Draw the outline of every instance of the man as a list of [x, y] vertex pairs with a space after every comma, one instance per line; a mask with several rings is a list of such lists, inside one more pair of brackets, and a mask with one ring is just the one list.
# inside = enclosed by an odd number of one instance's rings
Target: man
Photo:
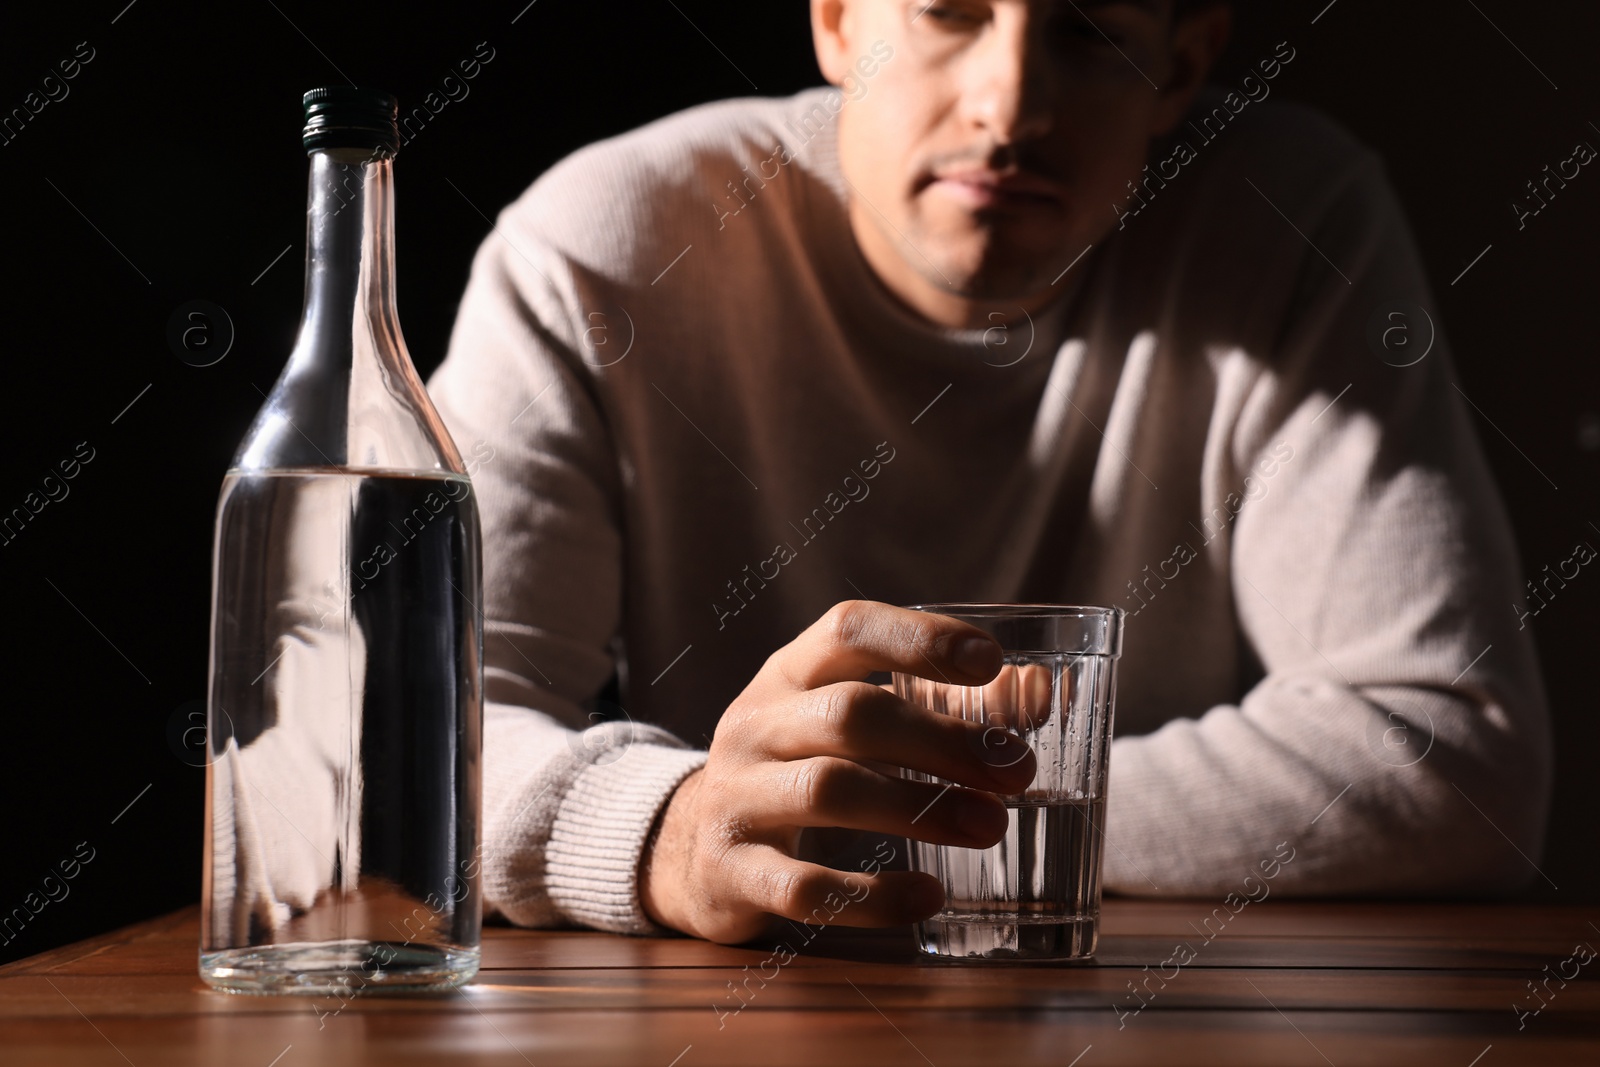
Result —
[[[1392, 359], [1389, 308], [1430, 303], [1414, 247], [1376, 157], [1325, 118], [1266, 98], [1298, 50], [1285, 41], [1234, 91], [1202, 86], [1230, 26], [1226, 5], [1165, 0], [811, 0], [816, 51], [832, 90], [703, 106], [573, 154], [506, 210], [477, 257], [447, 359], [430, 386], [455, 440], [485, 458], [473, 475], [486, 525], [485, 895], [512, 922], [686, 933], [732, 943], [854, 888], [839, 924], [887, 926], [929, 916], [942, 902], [933, 879], [906, 871], [837, 870], [800, 853], [802, 830], [829, 826], [973, 847], [995, 842], [1005, 822], [999, 802], [1032, 768], [986, 764], [968, 726], [914, 708], [864, 679], [891, 669], [979, 685], [1001, 666], [995, 644], [952, 620], [890, 606], [942, 600], [1113, 604], [1128, 610], [1105, 836], [1105, 885], [1111, 892], [1224, 895], [1284, 841], [1295, 850], [1274, 888], [1306, 894], [1499, 892], [1524, 883], [1543, 835], [1550, 762], [1543, 695], [1528, 637], [1513, 625], [1515, 555], [1502, 509], [1456, 393], [1443, 340]], [[893, 776], [900, 766], [960, 783], [948, 792]], [[615, 673], [624, 714], [591, 703]]]

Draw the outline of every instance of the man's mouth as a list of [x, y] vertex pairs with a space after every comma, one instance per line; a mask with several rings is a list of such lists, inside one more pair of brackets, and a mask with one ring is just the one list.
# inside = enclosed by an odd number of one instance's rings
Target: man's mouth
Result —
[[937, 172], [927, 186], [973, 210], [1024, 210], [1059, 209], [1065, 202], [1065, 191], [1053, 181], [1022, 171], [998, 171], [981, 167], [966, 167]]

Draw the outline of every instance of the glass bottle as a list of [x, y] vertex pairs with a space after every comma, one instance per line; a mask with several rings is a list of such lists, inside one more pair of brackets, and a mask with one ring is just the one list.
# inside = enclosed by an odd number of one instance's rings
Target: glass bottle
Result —
[[366, 991], [453, 988], [478, 971], [481, 899], [478, 885], [482, 695], [480, 526], [462, 459], [410, 362], [395, 312], [392, 161], [399, 144], [394, 97], [341, 86], [306, 93], [304, 141], [310, 160], [305, 303], [293, 352], [238, 450], [222, 485], [215, 530], [200, 974], [216, 988], [239, 992], [303, 992], [328, 996], [329, 1011]]

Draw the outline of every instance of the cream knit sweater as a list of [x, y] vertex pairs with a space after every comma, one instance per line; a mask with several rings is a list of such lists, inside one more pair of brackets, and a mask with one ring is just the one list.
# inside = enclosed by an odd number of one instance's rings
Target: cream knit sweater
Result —
[[[1430, 328], [1389, 309], [1433, 304], [1409, 233], [1377, 157], [1317, 113], [1275, 102], [1252, 105], [1210, 142], [1188, 132], [1197, 156], [1130, 215], [1068, 272], [1050, 313], [982, 332], [935, 329], [893, 303], [859, 255], [848, 226], [830, 109], [815, 89], [787, 99], [729, 101], [696, 108], [572, 154], [505, 210], [478, 252], [448, 353], [429, 388], [473, 473], [484, 523], [486, 588], [485, 901], [515, 923], [649, 931], [635, 888], [641, 843], [676, 784], [699, 763], [720, 714], [771, 654], [839, 599], [1035, 601], [1116, 605], [1128, 610], [1111, 767], [1104, 885], [1113, 893], [1225, 895], [1285, 841], [1294, 852], [1274, 888], [1300, 894], [1503, 892], [1529, 880], [1542, 840], [1551, 771], [1545, 700], [1527, 631], [1518, 631], [1516, 554], [1441, 336], [1416, 364]], [[1416, 335], [1403, 360], [1368, 341], [1396, 322]], [[615, 671], [623, 708], [591, 703]]]

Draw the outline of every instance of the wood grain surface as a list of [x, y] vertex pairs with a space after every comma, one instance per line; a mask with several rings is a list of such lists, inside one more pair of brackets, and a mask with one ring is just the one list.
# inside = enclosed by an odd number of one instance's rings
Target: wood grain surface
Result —
[[1577, 946], [1600, 946], [1600, 908], [1426, 903], [1263, 901], [1207, 928], [1211, 902], [1107, 900], [1097, 958], [1081, 965], [939, 964], [917, 956], [907, 932], [828, 929], [808, 943], [796, 932], [786, 942], [800, 953], [781, 969], [769, 962], [782, 933], [756, 946], [734, 948], [687, 940], [488, 927], [481, 976], [465, 990], [440, 996], [254, 997], [211, 992], [196, 976], [198, 913], [191, 908], [0, 968], [0, 1065], [220, 1064], [283, 1067], [311, 1064], [637, 1064], [667, 1067], [708, 1065], [1025, 1064], [1089, 1067], [1105, 1064], [1447, 1064], [1463, 1067], [1600, 1063], [1600, 961], [1574, 963]]

